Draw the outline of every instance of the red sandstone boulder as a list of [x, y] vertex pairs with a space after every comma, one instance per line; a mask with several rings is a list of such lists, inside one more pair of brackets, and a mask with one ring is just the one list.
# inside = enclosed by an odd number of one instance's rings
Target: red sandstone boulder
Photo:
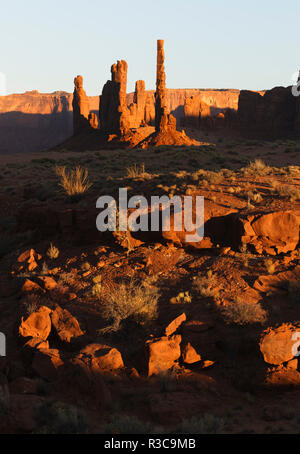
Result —
[[288, 388], [295, 387], [300, 387], [300, 373], [294, 368], [286, 366], [280, 365], [279, 367], [269, 370], [267, 374], [265, 382], [267, 386]]
[[41, 306], [38, 311], [33, 313], [24, 321], [22, 316], [21, 323], [19, 327], [19, 335], [25, 338], [28, 337], [38, 338], [43, 340], [47, 339], [50, 333], [51, 329], [51, 321], [50, 317], [51, 309], [45, 306]]
[[187, 314], [183, 313], [181, 315], [176, 318], [166, 327], [165, 331], [165, 335], [168, 336], [172, 335], [185, 320], [186, 322], [186, 315]]
[[187, 343], [184, 347], [182, 353], [182, 358], [183, 362], [187, 364], [191, 364], [201, 361], [201, 357], [197, 352], [193, 346], [189, 343]]
[[75, 358], [88, 364], [92, 369], [97, 372], [107, 372], [116, 371], [124, 367], [123, 359], [120, 352], [115, 348], [106, 345], [94, 343], [95, 344], [90, 344], [80, 351], [79, 355]]
[[52, 381], [58, 378], [59, 369], [63, 366], [64, 363], [61, 358], [59, 350], [55, 349], [41, 349], [36, 351], [33, 359], [32, 366], [33, 370], [41, 377], [47, 380]]
[[58, 336], [61, 341], [66, 342], [71, 342], [71, 340], [78, 338], [84, 334], [80, 328], [80, 326], [76, 318], [71, 315], [68, 311], [61, 308], [61, 307], [57, 306], [53, 312], [51, 313], [51, 317], [52, 325]]
[[33, 357], [36, 351], [42, 349], [49, 349], [49, 342], [39, 338], [30, 338], [24, 345], [21, 352], [22, 352], [22, 358], [30, 364], [32, 363]]
[[260, 254], [265, 253], [275, 255], [292, 251], [296, 248], [299, 242], [299, 235], [300, 217], [290, 211], [279, 211], [263, 214], [248, 214], [244, 216], [232, 217], [232, 237], [232, 241], [237, 244], [246, 244]]
[[29, 279], [26, 279], [22, 287], [22, 292], [25, 293], [42, 292], [43, 290], [38, 284], [34, 282]]
[[179, 359], [181, 354], [180, 346], [181, 340], [181, 335], [174, 335], [170, 337], [166, 336], [159, 338], [149, 340], [146, 342], [146, 346], [148, 359], [148, 376], [155, 374], [159, 374], [166, 371], [171, 369], [175, 365], [175, 361]]
[[[274, 329], [270, 328], [263, 332], [260, 341], [260, 349], [265, 361], [270, 364], [277, 365], [287, 362], [291, 360], [296, 356], [297, 350], [297, 341], [299, 345], [300, 333], [300, 326], [298, 327], [291, 324], [286, 323]], [[295, 337], [295, 333], [299, 333], [298, 342]]]
[[300, 264], [292, 270], [285, 271], [274, 275], [267, 275], [259, 276], [256, 280], [254, 284], [254, 288], [260, 292], [269, 293], [279, 293], [286, 294], [290, 283], [292, 282], [296, 282], [300, 280]]
[[49, 276], [38, 276], [38, 281], [43, 285], [44, 289], [50, 291], [54, 289], [57, 285], [57, 283], [54, 278], [53, 278]]

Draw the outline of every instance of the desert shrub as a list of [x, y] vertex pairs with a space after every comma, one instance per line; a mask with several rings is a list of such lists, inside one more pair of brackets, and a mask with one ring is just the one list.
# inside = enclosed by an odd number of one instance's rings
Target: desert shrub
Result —
[[223, 315], [227, 323], [231, 324], [242, 325], [254, 324], [255, 323], [264, 324], [267, 319], [267, 313], [262, 307], [259, 303], [250, 303], [246, 302], [239, 298], [238, 298], [233, 302], [228, 304], [221, 309]]
[[217, 295], [216, 282], [216, 278], [212, 271], [210, 270], [209, 269], [206, 276], [198, 276], [194, 282], [193, 286], [194, 286], [195, 291], [204, 297], [216, 297]]
[[92, 295], [97, 298], [99, 298], [101, 296], [102, 292], [102, 287], [101, 283], [97, 283], [93, 285], [92, 290]]
[[181, 423], [177, 429], [176, 433], [183, 434], [217, 434], [222, 430], [224, 423], [222, 419], [213, 415], [205, 414], [199, 417], [193, 417], [190, 419], [184, 419]]
[[35, 293], [28, 294], [24, 302], [24, 305], [27, 315], [29, 315], [37, 311], [41, 304], [41, 300], [39, 295]]
[[86, 261], [85, 263], [84, 261], [81, 265], [81, 270], [85, 272], [90, 270], [91, 268], [91, 267], [90, 263]]
[[277, 191], [278, 195], [289, 198], [290, 201], [295, 201], [300, 199], [300, 189], [294, 187], [289, 185], [285, 186], [278, 186]]
[[81, 195], [85, 193], [92, 185], [88, 179], [88, 170], [79, 166], [74, 169], [67, 170], [65, 166], [56, 166], [55, 169], [56, 174], [60, 177], [60, 185], [68, 196], [72, 198], [76, 198]]
[[105, 319], [112, 321], [111, 325], [101, 330], [101, 332], [118, 331], [123, 320], [131, 319], [140, 325], [157, 318], [157, 304], [159, 296], [159, 291], [155, 286], [151, 286], [146, 283], [147, 282], [139, 283], [133, 280], [128, 283], [122, 282], [117, 287], [111, 288], [107, 288], [104, 294], [104, 298], [102, 304], [103, 311], [102, 314]]
[[110, 422], [104, 425], [103, 430], [103, 434], [158, 434], [163, 433], [162, 428], [157, 427], [156, 429], [151, 423], [143, 422], [134, 416], [119, 415], [115, 415], [110, 417]]
[[129, 178], [143, 178], [146, 172], [145, 171], [145, 165], [143, 162], [140, 167], [136, 164], [133, 165], [129, 167], [127, 167], [127, 173], [126, 177]]
[[57, 259], [59, 255], [59, 249], [52, 244], [51, 242], [50, 245], [50, 246], [46, 253], [49, 258], [52, 259]]
[[264, 262], [264, 264], [266, 268], [268, 273], [272, 275], [273, 274], [274, 274], [276, 266], [273, 260], [271, 259], [266, 259]]
[[246, 175], [262, 176], [267, 175], [272, 173], [273, 169], [269, 166], [264, 163], [261, 159], [254, 159], [256, 160], [250, 162], [248, 166], [242, 169], [243, 173]]
[[299, 303], [300, 301], [300, 281], [290, 281], [288, 285], [288, 294], [289, 300], [293, 303]]
[[60, 402], [46, 401], [38, 409], [36, 415], [36, 419], [40, 426], [39, 433], [58, 434], [73, 434], [86, 433], [88, 428], [88, 424], [85, 416], [77, 407]]

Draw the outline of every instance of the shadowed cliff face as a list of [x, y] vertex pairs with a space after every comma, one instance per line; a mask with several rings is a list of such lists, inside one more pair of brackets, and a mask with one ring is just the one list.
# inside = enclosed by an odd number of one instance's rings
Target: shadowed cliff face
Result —
[[[73, 94], [65, 92], [56, 92], [49, 94], [43, 94], [35, 91], [5, 96], [0, 96], [0, 153], [9, 153], [39, 151], [52, 147], [62, 142], [73, 134], [73, 123], [72, 102]], [[203, 96], [203, 101], [217, 111], [228, 108], [237, 109], [239, 90], [209, 90], [187, 89], [167, 89], [167, 108], [175, 117], [179, 123], [184, 114], [184, 101], [186, 97], [198, 95]], [[154, 91], [147, 91], [148, 98], [147, 103], [147, 121], [153, 122], [155, 113], [154, 104]], [[99, 96], [89, 97], [90, 111], [98, 114], [99, 104]], [[129, 93], [126, 98], [129, 106], [133, 101], [134, 93]]]

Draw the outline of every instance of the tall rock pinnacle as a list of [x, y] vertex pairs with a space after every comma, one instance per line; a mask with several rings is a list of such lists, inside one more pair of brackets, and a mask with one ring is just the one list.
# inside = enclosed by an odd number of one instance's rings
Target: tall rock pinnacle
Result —
[[176, 120], [169, 112], [167, 108], [166, 99], [166, 80], [164, 64], [165, 57], [164, 48], [164, 40], [157, 40], [157, 66], [156, 81], [155, 104], [155, 126], [156, 132], [163, 131], [167, 131], [168, 129], [175, 130], [176, 128]]
[[79, 74], [74, 80], [74, 88], [72, 106], [73, 104], [73, 124], [74, 134], [78, 133], [89, 126], [89, 119], [88, 121], [90, 111], [89, 110], [89, 100], [83, 87], [83, 77]]

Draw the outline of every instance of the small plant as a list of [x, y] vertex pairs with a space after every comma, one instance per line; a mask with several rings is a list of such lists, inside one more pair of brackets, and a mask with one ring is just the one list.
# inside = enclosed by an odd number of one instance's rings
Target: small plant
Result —
[[122, 322], [125, 320], [131, 319], [140, 325], [157, 318], [157, 304], [159, 296], [158, 290], [155, 286], [147, 285], [147, 281], [140, 284], [133, 280], [128, 284], [123, 282], [114, 288], [107, 288], [104, 295], [104, 299], [102, 303], [103, 310], [102, 314], [105, 319], [112, 321], [112, 324], [99, 332], [103, 333], [113, 331], [118, 331]]
[[67, 170], [65, 166], [56, 166], [55, 169], [56, 174], [60, 177], [60, 185], [68, 196], [72, 198], [76, 198], [80, 196], [86, 192], [93, 184], [89, 182], [88, 175], [88, 170], [79, 166], [74, 169]]
[[271, 259], [266, 259], [264, 262], [264, 264], [267, 270], [268, 274], [274, 274], [276, 267], [276, 266], [273, 260]]
[[46, 401], [38, 408], [36, 415], [36, 421], [41, 425], [39, 433], [50, 434], [79, 434], [87, 432], [88, 426], [85, 415], [74, 406], [60, 402]]
[[194, 287], [195, 289], [201, 296], [206, 297], [213, 297], [213, 298], [217, 296], [218, 292], [216, 288], [216, 280], [215, 276], [211, 270], [209, 270], [206, 276], [198, 276], [194, 282]]
[[248, 166], [242, 169], [245, 175], [262, 176], [266, 175], [271, 174], [273, 169], [269, 166], [264, 163], [261, 159], [257, 159], [254, 161], [250, 162]]
[[93, 285], [92, 290], [92, 295], [97, 298], [101, 298], [100, 297], [102, 293], [102, 287], [101, 283], [97, 283]]
[[185, 291], [187, 292], [180, 292], [176, 297], [172, 297], [170, 300], [170, 303], [173, 304], [183, 304], [190, 303], [192, 302], [192, 298], [189, 292], [190, 291]]
[[81, 270], [85, 272], [90, 270], [91, 266], [89, 262], [85, 261], [87, 262], [83, 262], [81, 265]]
[[26, 300], [24, 303], [24, 305], [26, 309], [26, 313], [29, 315], [37, 311], [40, 306], [40, 298], [38, 294], [33, 293], [28, 295]]
[[145, 169], [145, 165], [143, 162], [140, 167], [136, 164], [130, 167], [127, 167], [127, 173], [126, 177], [129, 178], [143, 178], [145, 175], [146, 174]]
[[151, 423], [145, 423], [140, 420], [134, 416], [120, 415], [115, 415], [110, 417], [110, 422], [104, 425], [103, 429], [103, 433], [106, 434], [158, 434], [163, 433], [163, 429], [158, 427], [157, 428], [153, 427]]
[[193, 417], [190, 419], [184, 419], [180, 425], [177, 429], [176, 433], [183, 434], [215, 434], [219, 433], [222, 429], [224, 424], [223, 419], [220, 418], [213, 415], [205, 414], [199, 417]]
[[59, 255], [60, 252], [58, 248], [56, 247], [51, 243], [50, 242], [50, 246], [46, 253], [47, 255], [50, 259], [57, 259]]
[[244, 301], [240, 298], [237, 298], [237, 300], [223, 307], [221, 310], [226, 322], [230, 324], [243, 325], [258, 323], [263, 325], [267, 319], [267, 313], [262, 307], [259, 303], [249, 303]]

